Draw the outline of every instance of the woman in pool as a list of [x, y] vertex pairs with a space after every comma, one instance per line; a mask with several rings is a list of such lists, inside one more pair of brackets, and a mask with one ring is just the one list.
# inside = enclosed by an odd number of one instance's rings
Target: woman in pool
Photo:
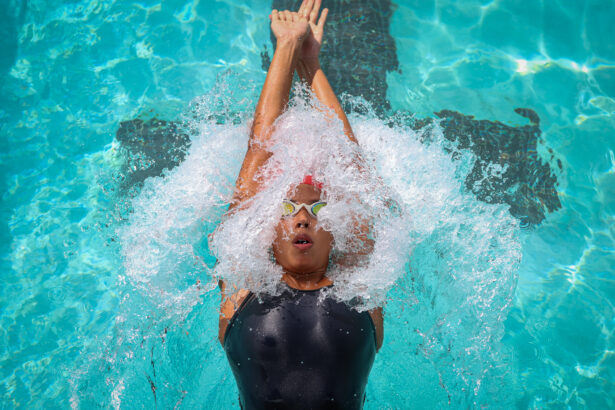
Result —
[[[358, 409], [363, 406], [367, 380], [375, 355], [383, 341], [383, 321], [381, 308], [361, 313], [342, 303], [329, 298], [319, 300], [322, 290], [335, 285], [326, 274], [334, 237], [328, 232], [319, 228], [317, 212], [326, 204], [320, 198], [322, 185], [307, 174], [288, 194], [288, 199], [284, 201], [284, 216], [275, 229], [276, 237], [272, 246], [274, 259], [283, 269], [282, 281], [288, 288], [279, 295], [257, 297], [246, 289], [231, 289], [221, 280], [222, 299], [219, 332], [219, 338], [224, 347], [239, 388], [240, 404], [244, 409], [264, 408], [287, 409]], [[229, 211], [239, 206], [260, 191], [263, 181], [258, 180], [258, 171], [272, 155], [266, 148], [275, 121], [282, 113], [288, 101], [294, 71], [307, 83], [321, 103], [331, 109], [343, 122], [346, 137], [356, 143], [350, 124], [319, 64], [319, 53], [328, 10], [324, 9], [318, 19], [321, 0], [304, 0], [298, 12], [272, 10], [270, 17], [272, 30], [277, 40], [277, 46], [255, 112], [248, 148], [236, 185], [235, 197]]]

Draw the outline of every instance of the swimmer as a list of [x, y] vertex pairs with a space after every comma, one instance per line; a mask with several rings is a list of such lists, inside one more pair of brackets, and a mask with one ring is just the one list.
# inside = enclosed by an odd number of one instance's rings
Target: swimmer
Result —
[[[363, 407], [366, 383], [376, 354], [383, 342], [383, 317], [381, 308], [360, 312], [343, 303], [330, 298], [319, 298], [322, 293], [336, 284], [326, 275], [333, 241], [332, 234], [318, 227], [318, 212], [327, 204], [320, 199], [324, 187], [309, 174], [287, 193], [288, 197], [281, 205], [284, 214], [276, 227], [272, 249], [273, 257], [284, 273], [281, 278], [286, 290], [276, 296], [257, 296], [245, 289], [231, 289], [224, 281], [220, 281], [222, 297], [219, 325], [219, 339], [225, 350], [238, 386], [240, 404], [243, 409], [358, 409]], [[239, 207], [262, 189], [263, 181], [258, 179], [259, 170], [272, 155], [266, 148], [275, 121], [283, 112], [288, 102], [294, 71], [310, 87], [317, 99], [343, 121], [345, 137], [357, 144], [349, 122], [319, 63], [319, 56], [328, 9], [323, 9], [319, 16], [321, 0], [304, 0], [297, 12], [273, 10], [270, 16], [271, 29], [277, 40], [277, 46], [255, 112], [247, 151], [236, 184], [235, 194], [228, 212]], [[367, 244], [356, 257], [369, 253], [368, 228], [357, 223], [357, 234]]]

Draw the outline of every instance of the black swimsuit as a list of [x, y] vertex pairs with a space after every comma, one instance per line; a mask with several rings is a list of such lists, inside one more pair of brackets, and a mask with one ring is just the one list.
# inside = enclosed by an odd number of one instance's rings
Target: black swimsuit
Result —
[[311, 291], [301, 291], [288, 288], [279, 297], [263, 296], [260, 301], [254, 294], [250, 293], [232, 318], [225, 332], [224, 347], [239, 389], [240, 403], [243, 409], [362, 409], [365, 388], [376, 352], [376, 338], [374, 324], [368, 312], [358, 312], [347, 305], [329, 298], [319, 301], [322, 289]]

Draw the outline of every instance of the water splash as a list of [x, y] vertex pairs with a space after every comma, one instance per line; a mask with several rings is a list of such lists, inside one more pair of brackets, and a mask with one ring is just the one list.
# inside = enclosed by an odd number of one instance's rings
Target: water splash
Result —
[[[318, 226], [330, 232], [334, 239], [331, 262], [327, 275], [335, 281], [334, 296], [347, 301], [359, 295], [363, 301], [363, 308], [370, 308], [383, 304], [388, 289], [403, 272], [411, 242], [411, 221], [407, 213], [401, 212], [388, 186], [379, 178], [372, 159], [363, 162], [361, 149], [344, 135], [342, 122], [298, 88], [290, 108], [276, 121], [275, 129], [267, 148], [273, 154], [259, 173], [266, 182], [264, 189], [252, 198], [247, 205], [229, 215], [217, 229], [212, 241], [212, 248], [219, 262], [215, 273], [237, 287], [250, 289], [254, 292], [277, 292], [282, 270], [268, 255], [274, 236], [274, 229], [281, 217], [280, 203], [291, 189], [309, 173], [324, 184], [323, 198], [329, 204], [319, 213]], [[370, 227], [370, 235], [375, 241], [375, 247], [370, 257], [362, 260], [357, 255], [364, 245], [357, 239], [356, 220], [364, 220]]]
[[[324, 197], [328, 204], [319, 215], [318, 223], [334, 235], [334, 256], [329, 274], [335, 281], [333, 296], [346, 301], [361, 295], [361, 310], [385, 304], [391, 319], [403, 317], [407, 325], [388, 338], [392, 347], [410, 334], [422, 336], [418, 350], [431, 364], [451, 402], [468, 405], [489, 401], [494, 389], [483, 387], [499, 377], [502, 357], [499, 341], [516, 282], [515, 270], [520, 257], [516, 222], [503, 206], [482, 203], [464, 189], [464, 180], [474, 160], [470, 153], [457, 150], [454, 162], [449, 152], [456, 147], [442, 137], [436, 124], [430, 130], [413, 131], [409, 127], [385, 125], [361, 99], [350, 99], [364, 108], [350, 118], [359, 146], [344, 138], [342, 124], [301, 89], [296, 89], [288, 111], [278, 119], [269, 147], [273, 155], [261, 171], [269, 183], [244, 206], [224, 218], [246, 148], [250, 122], [246, 116], [236, 112], [233, 98], [225, 97], [224, 82], [193, 106], [199, 107], [185, 123], [193, 141], [183, 163], [162, 176], [146, 180], [140, 193], [133, 199], [127, 223], [117, 228], [125, 270], [119, 279], [122, 298], [113, 336], [107, 341], [101, 354], [110, 370], [105, 375], [106, 385], [96, 384], [108, 399], [95, 402], [121, 403], [146, 392], [156, 404], [190, 403], [210, 394], [211, 383], [199, 387], [194, 381], [217, 375], [227, 386], [221, 400], [233, 400], [233, 383], [215, 338], [215, 317], [220, 299], [214, 289], [219, 278], [258, 292], [276, 292], [282, 270], [268, 257], [275, 226], [280, 217], [280, 203], [290, 189], [308, 173], [325, 184]], [[336, 262], [359, 246], [353, 228], [356, 216], [368, 219], [375, 245], [371, 255], [349, 266]], [[414, 361], [416, 347], [403, 349], [393, 358], [387, 358], [387, 345], [378, 360], [391, 360], [387, 373]], [[189, 358], [207, 350], [209, 362], [179, 363], [168, 354], [170, 345], [182, 345], [182, 355]], [[199, 343], [184, 345], [186, 335], [201, 331]], [[180, 373], [192, 374], [192, 381], [179, 377], [191, 389], [175, 387]], [[195, 319], [209, 314], [211, 323], [206, 326]], [[377, 392], [384, 401], [389, 392], [385, 387]], [[100, 373], [92, 365], [88, 381]], [[402, 303], [411, 309], [397, 310]]]

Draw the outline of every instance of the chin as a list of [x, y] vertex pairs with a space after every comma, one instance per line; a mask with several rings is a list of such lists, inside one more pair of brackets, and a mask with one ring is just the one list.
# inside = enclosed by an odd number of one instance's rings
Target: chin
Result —
[[293, 260], [288, 262], [288, 266], [283, 266], [283, 267], [295, 272], [312, 272], [317, 269], [317, 265], [313, 261], [299, 260]]

